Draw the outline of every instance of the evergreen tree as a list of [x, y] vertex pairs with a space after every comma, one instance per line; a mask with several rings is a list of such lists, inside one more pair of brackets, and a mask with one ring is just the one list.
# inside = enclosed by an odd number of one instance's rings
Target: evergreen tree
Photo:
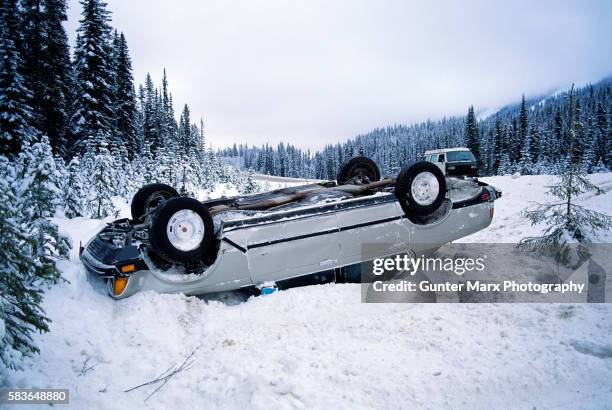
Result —
[[258, 192], [262, 189], [261, 188], [257, 182], [255, 182], [254, 177], [254, 171], [250, 168], [247, 173], [247, 176], [245, 181], [240, 191], [243, 194], [249, 194]]
[[573, 121], [574, 123], [574, 137], [572, 149], [573, 151], [574, 160], [577, 164], [581, 164], [584, 156], [585, 145], [584, 126], [582, 119], [582, 111], [579, 100], [575, 102]]
[[501, 122], [499, 116], [496, 116], [495, 127], [495, 141], [494, 148], [493, 169], [493, 173], [496, 174], [500, 168], [502, 157], [505, 151], [504, 137], [504, 133]]
[[508, 148], [509, 157], [512, 162], [515, 163], [520, 159], [520, 152], [521, 146], [519, 142], [519, 135], [517, 118], [515, 116], [511, 121], [509, 129]]
[[564, 140], [564, 128], [563, 119], [561, 114], [561, 110], [557, 109], [555, 114], [554, 123], [554, 142], [552, 145], [553, 150], [559, 147], [559, 153], [563, 158], [567, 152], [567, 146]]
[[465, 132], [465, 139], [467, 148], [469, 148], [475, 156], [479, 169], [482, 169], [481, 153], [480, 150], [479, 138], [476, 119], [473, 106], [470, 106], [468, 112], [466, 119]]
[[179, 139], [180, 149], [182, 153], [188, 153], [191, 149], [193, 145], [192, 142], [192, 133], [190, 115], [190, 109], [186, 103], [181, 114], [179, 122]]
[[114, 100], [117, 123], [117, 131], [122, 140], [124, 146], [126, 147], [129, 158], [132, 159], [138, 148], [138, 144], [134, 122], [136, 113], [136, 104], [135, 91], [133, 81], [131, 61], [125, 36], [122, 32], [114, 43]]
[[535, 163], [538, 162], [540, 154], [542, 141], [540, 137], [540, 130], [538, 124], [533, 124], [530, 129], [530, 134], [528, 135], [529, 139], [529, 149], [530, 153], [531, 161]]
[[526, 152], [524, 148], [528, 143], [527, 139], [528, 135], [528, 116], [525, 98], [523, 93], [522, 97], [519, 114], [518, 131], [518, 137], [519, 155], [518, 160], [520, 160], [523, 153]]
[[68, 165], [68, 173], [62, 196], [62, 204], [64, 209], [64, 213], [67, 218], [72, 218], [79, 217], [84, 215], [85, 200], [84, 180], [81, 174], [80, 160], [77, 155], [71, 159]]
[[27, 88], [32, 91], [29, 103], [33, 111], [32, 125], [40, 132], [48, 136], [53, 150], [65, 157], [67, 149], [65, 135], [68, 117], [71, 76], [71, 64], [69, 54], [68, 38], [63, 23], [67, 20], [66, 5], [66, 0], [22, 0], [23, 15], [22, 24], [24, 35], [23, 47], [24, 67], [24, 74]]
[[589, 173], [596, 164], [595, 153], [597, 141], [595, 136], [591, 117], [589, 117], [587, 121], [587, 130], [584, 139], [584, 146], [583, 148], [584, 152], [582, 160], [582, 165], [585, 172]]
[[120, 142], [115, 138], [116, 120], [113, 102], [113, 76], [112, 67], [110, 13], [106, 8], [106, 3], [100, 0], [80, 0], [83, 9], [79, 27], [74, 59], [75, 99], [73, 103], [73, 113], [70, 120], [71, 141], [80, 152], [83, 148], [89, 137], [100, 132], [108, 136], [111, 146]]
[[[603, 104], [600, 101], [597, 105], [596, 114], [594, 148], [594, 158], [595, 162], [601, 161], [605, 163], [608, 156], [612, 154], [610, 153], [612, 137], [608, 121], [608, 114]], [[612, 162], [607, 162], [608, 165], [612, 167]], [[612, 156], [608, 157], [612, 159]]]
[[151, 151], [155, 153], [162, 144], [157, 127], [158, 123], [156, 106], [155, 87], [151, 78], [150, 74], [147, 73], [144, 89], [144, 99], [143, 116], [144, 120], [143, 129], [144, 140], [147, 141], [150, 147]]
[[108, 149], [107, 137], [100, 130], [95, 138], [91, 139], [88, 145], [88, 151], [84, 160], [85, 168], [85, 172], [89, 177], [89, 185], [90, 189], [88, 197], [87, 209], [90, 215], [94, 218], [100, 219], [114, 214], [116, 210], [112, 201], [112, 196], [116, 193], [115, 189], [116, 185], [113, 176], [113, 160]]
[[[525, 216], [530, 220], [533, 225], [545, 222], [549, 225], [542, 236], [523, 238], [519, 244], [519, 248], [530, 252], [541, 253], [552, 250], [556, 252], [556, 256], [563, 264], [576, 266], [576, 252], [579, 257], [588, 254], [588, 250], [584, 245], [592, 242], [595, 238], [598, 231], [612, 229], [612, 217], [586, 208], [575, 203], [576, 197], [582, 193], [592, 191], [597, 195], [604, 192], [590, 182], [584, 172], [576, 152], [576, 128], [580, 129], [580, 123], [576, 119], [576, 105], [573, 85], [568, 95], [568, 110], [567, 127], [568, 155], [558, 183], [550, 187], [549, 194], [560, 199], [561, 202], [543, 205], [538, 205], [533, 209], [524, 211]], [[578, 249], [573, 248], [574, 243], [578, 245]]]
[[32, 118], [31, 107], [27, 104], [32, 94], [26, 87], [21, 71], [23, 66], [23, 60], [20, 52], [21, 40], [20, 23], [18, 19], [19, 13], [16, 0], [3, 0], [0, 4], [0, 154], [15, 156], [21, 149], [22, 145], [32, 141], [35, 137], [34, 129], [29, 125]]
[[188, 158], [186, 155], [181, 158], [180, 172], [180, 176], [179, 193], [186, 196], [195, 196], [196, 187], [194, 183], [198, 178], [196, 167], [194, 165]]
[[168, 83], [166, 70], [165, 67], [163, 71], [162, 84], [162, 94], [161, 94], [163, 110], [165, 116], [164, 120], [165, 124], [166, 132], [170, 133], [170, 124], [174, 119], [174, 114], [171, 105], [170, 97], [168, 87]]
[[49, 141], [45, 135], [41, 141], [30, 146], [25, 146], [18, 159], [19, 184], [17, 192], [19, 201], [25, 218], [22, 227], [30, 237], [35, 239], [35, 247], [33, 251], [33, 259], [36, 275], [40, 279], [56, 283], [61, 275], [55, 265], [57, 260], [67, 258], [70, 245], [67, 238], [60, 235], [57, 226], [48, 219], [54, 216], [57, 208], [61, 203], [61, 176], [56, 167], [56, 163], [53, 157]]
[[37, 332], [45, 332], [49, 330], [48, 325], [49, 319], [45, 317], [41, 306], [43, 293], [34, 271], [32, 250], [36, 245], [34, 239], [27, 234], [21, 227], [21, 222], [25, 219], [20, 209], [17, 195], [15, 190], [16, 184], [14, 169], [5, 157], [0, 156], [0, 329], [0, 360], [6, 368], [21, 369], [22, 357], [30, 355], [39, 351], [32, 339], [32, 333]]
[[531, 158], [530, 150], [531, 144], [530, 137], [527, 133], [525, 140], [521, 149], [521, 153], [519, 162], [518, 167], [518, 171], [523, 175], [529, 175], [533, 173], [533, 166]]
[[200, 118], [200, 124], [199, 133], [200, 131], [199, 140], [199, 145], [201, 150], [204, 150], [206, 146], [206, 143], [204, 125], [203, 118]]

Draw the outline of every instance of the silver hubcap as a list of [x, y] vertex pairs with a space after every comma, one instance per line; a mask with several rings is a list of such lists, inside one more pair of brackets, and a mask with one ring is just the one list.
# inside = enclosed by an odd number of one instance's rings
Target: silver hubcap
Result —
[[193, 211], [189, 210], [182, 210], [173, 214], [168, 223], [167, 228], [167, 235], [170, 242], [175, 248], [184, 251], [191, 251], [197, 248], [203, 240], [205, 231], [204, 223], [201, 217]]
[[439, 184], [437, 179], [431, 172], [422, 172], [415, 177], [411, 185], [411, 191], [412, 197], [417, 204], [425, 206], [433, 204], [439, 193]]

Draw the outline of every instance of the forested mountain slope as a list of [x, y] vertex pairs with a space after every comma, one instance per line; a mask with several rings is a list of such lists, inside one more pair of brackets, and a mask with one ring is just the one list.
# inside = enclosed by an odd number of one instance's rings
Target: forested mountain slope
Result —
[[[347, 158], [358, 153], [371, 157], [378, 163], [385, 175], [410, 162], [420, 158], [426, 149], [462, 146], [469, 146], [480, 160], [480, 173], [486, 175], [506, 174], [517, 172], [524, 174], [536, 174], [555, 173], [557, 164], [565, 160], [568, 134], [567, 123], [567, 100], [565, 92], [557, 92], [550, 96], [522, 99], [520, 103], [503, 107], [494, 114], [479, 120], [472, 106], [465, 117], [452, 117], [409, 125], [394, 125], [376, 129], [340, 144], [326, 146], [323, 150], [313, 153], [282, 143], [275, 147], [268, 146], [254, 147], [240, 145], [221, 150], [220, 154], [225, 157], [241, 157], [245, 167], [254, 169], [259, 172], [283, 176], [334, 179], [340, 164]], [[578, 137], [579, 154], [586, 170], [590, 172], [598, 172], [612, 167], [611, 145], [612, 77], [576, 90], [576, 114], [579, 127]]]

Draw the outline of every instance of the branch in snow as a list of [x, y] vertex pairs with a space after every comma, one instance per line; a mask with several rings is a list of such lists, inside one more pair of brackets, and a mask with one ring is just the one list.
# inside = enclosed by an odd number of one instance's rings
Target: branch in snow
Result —
[[83, 363], [82, 368], [79, 374], [78, 375], [79, 377], [82, 376], [86, 375], [89, 371], [94, 370], [95, 366], [95, 365], [88, 366], [89, 360], [90, 362], [90, 357], [87, 357]]
[[145, 402], [156, 393], [173, 377], [177, 374], [190, 369], [194, 361], [194, 357], [196, 353], [200, 346], [198, 346], [187, 356], [180, 366], [176, 367], [174, 362], [168, 369], [163, 372], [156, 378], [152, 380], [133, 387], [123, 391], [125, 392], [129, 392], [137, 389], [143, 387], [154, 384], [159, 383], [157, 387], [145, 398]]

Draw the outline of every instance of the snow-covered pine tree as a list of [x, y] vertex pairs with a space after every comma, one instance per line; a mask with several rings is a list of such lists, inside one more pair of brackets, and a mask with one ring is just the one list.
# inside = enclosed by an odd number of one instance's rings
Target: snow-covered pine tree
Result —
[[544, 222], [548, 224], [542, 236], [522, 238], [518, 247], [522, 250], [535, 253], [542, 253], [554, 250], [559, 261], [565, 264], [575, 266], [577, 257], [588, 255], [588, 249], [585, 245], [594, 241], [598, 231], [612, 229], [612, 217], [608, 215], [588, 209], [575, 203], [576, 197], [585, 192], [594, 192], [599, 195], [603, 191], [590, 182], [585, 174], [576, 150], [576, 128], [580, 129], [580, 125], [576, 119], [576, 110], [574, 90], [573, 85], [568, 95], [567, 144], [568, 158], [562, 166], [562, 171], [558, 183], [550, 187], [548, 193], [561, 201], [549, 204], [538, 204], [535, 208], [524, 211], [524, 215], [535, 225]]
[[600, 161], [612, 168], [612, 126], [610, 126], [608, 119], [608, 113], [604, 105], [600, 102], [598, 102], [596, 110], [595, 131], [594, 154], [594, 162], [598, 163]]
[[194, 164], [190, 160], [189, 156], [185, 155], [181, 157], [180, 163], [180, 173], [179, 194], [187, 196], [195, 196], [195, 192], [197, 187], [198, 176]]
[[132, 65], [126, 40], [124, 34], [120, 33], [114, 43], [114, 68], [114, 94], [113, 98], [115, 106], [115, 111], [117, 119], [117, 131], [123, 144], [127, 150], [128, 158], [133, 159], [138, 147], [138, 143], [136, 135], [136, 128], [134, 124], [136, 109], [136, 103], [135, 92], [132, 73]]
[[518, 171], [522, 175], [529, 175], [533, 173], [533, 164], [531, 158], [531, 139], [530, 141], [531, 136], [529, 134], [525, 134], [525, 139], [521, 148], [520, 153], [520, 159], [518, 165]]
[[182, 153], [187, 153], [191, 147], [192, 139], [191, 130], [190, 110], [187, 104], [185, 104], [179, 120], [179, 134], [178, 138], [179, 142], [179, 148]]
[[565, 133], [564, 130], [563, 117], [559, 108], [557, 108], [554, 118], [553, 123], [553, 134], [550, 154], [558, 150], [560, 157], [564, 158], [567, 154], [567, 147], [564, 138]]
[[19, 13], [16, 0], [5, 0], [0, 3], [0, 154], [12, 156], [17, 155], [25, 143], [32, 142], [36, 135], [30, 124], [32, 117], [32, 112], [28, 102], [32, 94], [27, 88], [21, 72], [23, 65], [23, 60], [20, 50], [22, 34], [20, 30]]
[[[517, 140], [519, 157], [517, 160], [521, 160], [524, 153], [528, 152], [529, 148], [528, 139], [528, 116], [526, 103], [524, 94], [523, 93], [521, 100], [518, 123], [518, 142]], [[526, 161], [521, 163], [522, 164], [526, 164]], [[519, 166], [522, 168], [522, 165]]]
[[541, 141], [540, 136], [540, 128], [539, 124], [534, 121], [531, 125], [528, 137], [529, 141], [530, 158], [532, 163], [536, 163], [539, 161], [540, 153], [541, 149], [540, 148]]
[[241, 189], [241, 193], [244, 194], [248, 194], [255, 193], [261, 191], [261, 187], [254, 179], [254, 172], [251, 168], [247, 171], [247, 175], [243, 185]]
[[147, 73], [144, 89], [144, 107], [143, 116], [144, 120], [143, 129], [144, 140], [148, 142], [150, 145], [151, 152], [155, 153], [160, 146], [162, 145], [156, 125], [158, 124], [158, 120], [156, 116], [155, 87], [149, 73]]
[[67, 19], [65, 0], [21, 0], [22, 11], [21, 25], [23, 29], [23, 45], [24, 75], [26, 86], [32, 93], [29, 103], [33, 111], [32, 125], [43, 134], [49, 137], [51, 146], [55, 153], [66, 157], [65, 134], [67, 124], [71, 76], [72, 71], [69, 52], [68, 38], [63, 24]]
[[62, 204], [64, 209], [64, 213], [67, 218], [73, 218], [83, 216], [85, 209], [85, 196], [84, 181], [81, 172], [80, 160], [78, 156], [74, 156], [70, 161], [67, 169], [68, 173], [62, 194]]
[[128, 158], [127, 151], [122, 143], [118, 145], [111, 146], [110, 153], [113, 162], [113, 166], [111, 167], [112, 175], [112, 179], [115, 184], [115, 194], [125, 198], [128, 192], [127, 183], [127, 178], [128, 176], [126, 172], [130, 163]]
[[470, 105], [466, 119], [465, 126], [465, 139], [466, 147], [470, 149], [474, 155], [476, 159], [478, 165], [478, 169], [481, 170], [482, 168], [481, 154], [480, 150], [479, 135], [477, 126], [477, 122], [474, 111], [474, 107]]
[[594, 135], [594, 131], [592, 125], [592, 119], [590, 116], [587, 121], [587, 129], [586, 134], [584, 138], [584, 151], [582, 161], [582, 166], [585, 172], [586, 173], [590, 173], [596, 164], [595, 160], [596, 140]]
[[498, 174], [503, 154], [505, 151], [505, 137], [501, 122], [499, 115], [496, 115], [494, 137], [494, 142], [493, 165], [493, 174]]
[[141, 180], [138, 186], [150, 183], [158, 179], [157, 161], [153, 161], [153, 154], [152, 154], [149, 141], [143, 141], [140, 151], [136, 156], [132, 164], [132, 167]]
[[61, 205], [61, 176], [57, 169], [52, 153], [48, 138], [44, 136], [41, 141], [30, 146], [26, 145], [18, 158], [18, 186], [16, 190], [20, 209], [24, 217], [22, 228], [30, 238], [35, 239], [34, 248], [32, 254], [35, 274], [38, 279], [54, 283], [60, 279], [60, 273], [55, 264], [57, 260], [67, 258], [70, 245], [67, 238], [59, 234], [57, 225], [48, 219], [55, 215], [57, 207]]
[[70, 134], [78, 152], [82, 152], [90, 137], [95, 135], [100, 131], [107, 136], [109, 144], [115, 142], [116, 123], [115, 110], [113, 103], [113, 73], [111, 69], [112, 57], [110, 39], [111, 41], [110, 13], [106, 8], [106, 4], [100, 0], [80, 0], [83, 9], [78, 34], [74, 58], [74, 74], [75, 98], [73, 102], [74, 112], [70, 119]]
[[19, 207], [19, 203], [15, 189], [18, 185], [14, 169], [5, 157], [0, 156], [0, 362], [9, 369], [21, 369], [22, 357], [38, 352], [37, 348], [32, 339], [32, 333], [47, 331], [49, 320], [45, 317], [41, 306], [43, 293], [34, 273], [33, 257], [32, 251], [35, 247], [35, 242], [21, 226], [24, 217]]
[[115, 165], [108, 149], [107, 137], [100, 130], [96, 137], [91, 139], [89, 143], [88, 151], [84, 160], [86, 166], [85, 171], [89, 178], [88, 184], [90, 188], [87, 200], [87, 209], [91, 217], [99, 219], [112, 215], [116, 212], [112, 199], [116, 192], [116, 184], [115, 186], [113, 167]]
[[[58, 183], [58, 187], [61, 191], [64, 185], [64, 181], [68, 178], [68, 172], [66, 164], [61, 156], [54, 152], [54, 160], [56, 169], [59, 176]], [[50, 145], [50, 140], [48, 139]], [[52, 151], [54, 149], [51, 147]]]
[[162, 135], [166, 141], [175, 136], [176, 122], [174, 116], [174, 110], [172, 104], [171, 97], [168, 88], [168, 82], [165, 67], [163, 71], [162, 84], [161, 96], [162, 108], [162, 117], [161, 121], [162, 125]]

